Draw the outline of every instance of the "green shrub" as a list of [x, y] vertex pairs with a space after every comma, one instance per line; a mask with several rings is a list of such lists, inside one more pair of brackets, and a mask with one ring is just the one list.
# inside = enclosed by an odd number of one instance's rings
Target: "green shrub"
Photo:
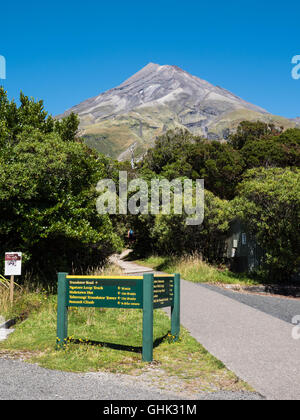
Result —
[[233, 205], [236, 214], [245, 221], [250, 230], [256, 237], [258, 243], [265, 252], [262, 270], [263, 275], [269, 279], [275, 281], [279, 281], [290, 280], [295, 273], [299, 272], [300, 266], [300, 236], [299, 232], [300, 222], [300, 169], [294, 169], [270, 168], [268, 169], [260, 168], [249, 170], [246, 174], [243, 182], [239, 185], [237, 198], [234, 200]]
[[92, 151], [76, 137], [79, 122], [77, 117], [72, 114], [61, 121], [55, 121], [44, 111], [42, 101], [36, 102], [21, 94], [19, 107], [13, 102], [9, 102], [3, 89], [0, 90], [0, 255], [9, 250], [23, 251], [24, 269], [38, 274], [41, 279], [56, 281], [56, 271], [82, 271], [91, 265], [101, 265], [110, 253], [121, 247], [121, 242], [113, 227], [112, 222], [108, 215], [98, 215], [95, 206], [97, 196], [95, 186], [100, 179], [107, 176], [108, 160]]

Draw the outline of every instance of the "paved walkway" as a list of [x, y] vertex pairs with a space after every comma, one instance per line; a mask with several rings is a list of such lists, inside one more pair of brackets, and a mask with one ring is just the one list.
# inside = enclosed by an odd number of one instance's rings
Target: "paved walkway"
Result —
[[[181, 280], [181, 324], [186, 327], [195, 338], [211, 353], [220, 360], [231, 370], [248, 383], [258, 392], [268, 399], [300, 399], [300, 341], [292, 338], [292, 324], [268, 313], [257, 306], [247, 304], [224, 294], [221, 290], [203, 285]], [[149, 268], [139, 266], [130, 262], [114, 259], [123, 268], [126, 273], [131, 274], [138, 272], [149, 271]], [[284, 300], [288, 308], [289, 299]], [[300, 316], [300, 302], [298, 301]], [[258, 294], [257, 299], [262, 298]]]
[[5, 320], [1, 315], [0, 317], [0, 342], [5, 340], [8, 336], [10, 334], [15, 330], [11, 328], [9, 330], [10, 324], [5, 322]]

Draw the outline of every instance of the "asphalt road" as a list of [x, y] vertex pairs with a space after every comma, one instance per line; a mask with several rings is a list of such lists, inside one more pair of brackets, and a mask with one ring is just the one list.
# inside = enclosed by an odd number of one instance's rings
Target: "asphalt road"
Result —
[[[181, 280], [181, 322], [197, 340], [212, 354], [221, 361], [233, 372], [248, 383], [259, 393], [269, 399], [300, 400], [300, 340], [295, 340], [292, 334], [296, 326], [291, 324], [293, 316], [300, 315], [300, 301], [292, 299], [234, 292], [211, 285], [198, 284]], [[132, 263], [124, 261], [119, 261], [122, 268], [131, 275], [135, 270], [142, 272], [143, 268]], [[150, 270], [144, 267], [145, 272]]]
[[291, 298], [270, 296], [260, 295], [256, 294], [240, 293], [225, 289], [217, 286], [204, 284], [198, 286], [204, 287], [249, 306], [265, 313], [286, 322], [291, 324], [293, 317], [300, 314], [300, 300]]
[[209, 286], [196, 284], [182, 280], [181, 285], [181, 322], [200, 343], [212, 354], [224, 363], [227, 367], [252, 386], [255, 390], [268, 399], [300, 400], [300, 341], [293, 339], [292, 332], [294, 327], [290, 322], [291, 315], [300, 314], [298, 300], [293, 303], [288, 299], [269, 298], [257, 295], [252, 296], [221, 291], [220, 289]]

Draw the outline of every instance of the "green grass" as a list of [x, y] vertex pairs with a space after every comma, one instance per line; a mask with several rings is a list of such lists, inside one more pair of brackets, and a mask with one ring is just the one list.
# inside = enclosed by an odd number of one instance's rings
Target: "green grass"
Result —
[[[26, 320], [18, 323], [15, 332], [9, 336], [7, 340], [0, 344], [0, 354], [23, 356], [27, 361], [37, 363], [41, 366], [51, 369], [76, 372], [104, 371], [134, 375], [141, 375], [153, 371], [153, 382], [159, 376], [163, 381], [165, 389], [171, 380], [180, 381], [180, 389], [189, 389], [195, 392], [205, 391], [228, 390], [250, 390], [249, 386], [240, 380], [219, 361], [207, 352], [186, 330], [182, 328], [180, 341], [174, 343], [170, 341], [168, 334], [170, 327], [170, 320], [162, 310], [154, 310], [154, 362], [149, 365], [141, 361], [142, 331], [142, 311], [133, 309], [69, 308], [69, 334], [70, 338], [65, 349], [56, 350], [56, 296], [52, 295], [46, 296], [36, 294], [35, 301], [38, 300], [39, 306], [31, 305], [32, 309]], [[27, 296], [27, 304], [30, 299]]]
[[9, 294], [7, 291], [0, 287], [0, 315], [7, 319], [13, 319], [23, 320], [27, 318], [29, 314], [39, 309], [47, 298], [46, 292], [38, 290], [30, 291], [27, 287], [23, 287], [15, 288], [14, 297], [14, 301], [13, 305], [10, 303]]
[[232, 273], [227, 269], [219, 269], [206, 263], [197, 255], [181, 257], [165, 257], [152, 255], [142, 259], [136, 260], [135, 262], [145, 266], [153, 268], [154, 270], [161, 271], [168, 273], [180, 273], [181, 277], [192, 282], [232, 284], [251, 285], [259, 284], [258, 282], [244, 275]]

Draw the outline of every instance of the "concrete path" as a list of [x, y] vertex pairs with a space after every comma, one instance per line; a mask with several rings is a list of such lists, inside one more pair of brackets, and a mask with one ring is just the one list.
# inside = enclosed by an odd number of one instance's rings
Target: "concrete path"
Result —
[[[268, 399], [300, 399], [300, 340], [292, 339], [292, 330], [294, 326], [291, 323], [263, 311], [259, 304], [250, 306], [246, 302], [242, 302], [225, 294], [221, 290], [182, 280], [181, 285], [181, 324], [186, 327], [195, 338], [211, 353], [220, 360], [231, 370], [248, 383], [258, 392]], [[138, 267], [139, 273], [150, 269], [128, 262], [115, 259], [127, 274], [133, 274]], [[290, 299], [285, 299], [287, 307]], [[281, 302], [281, 312], [285, 306]], [[300, 316], [300, 302], [298, 311]], [[257, 295], [257, 299], [262, 297]]]
[[15, 330], [11, 328], [9, 327], [14, 323], [10, 322], [6, 322], [4, 318], [2, 317], [0, 317], [0, 342], [5, 340], [8, 336], [10, 334]]

